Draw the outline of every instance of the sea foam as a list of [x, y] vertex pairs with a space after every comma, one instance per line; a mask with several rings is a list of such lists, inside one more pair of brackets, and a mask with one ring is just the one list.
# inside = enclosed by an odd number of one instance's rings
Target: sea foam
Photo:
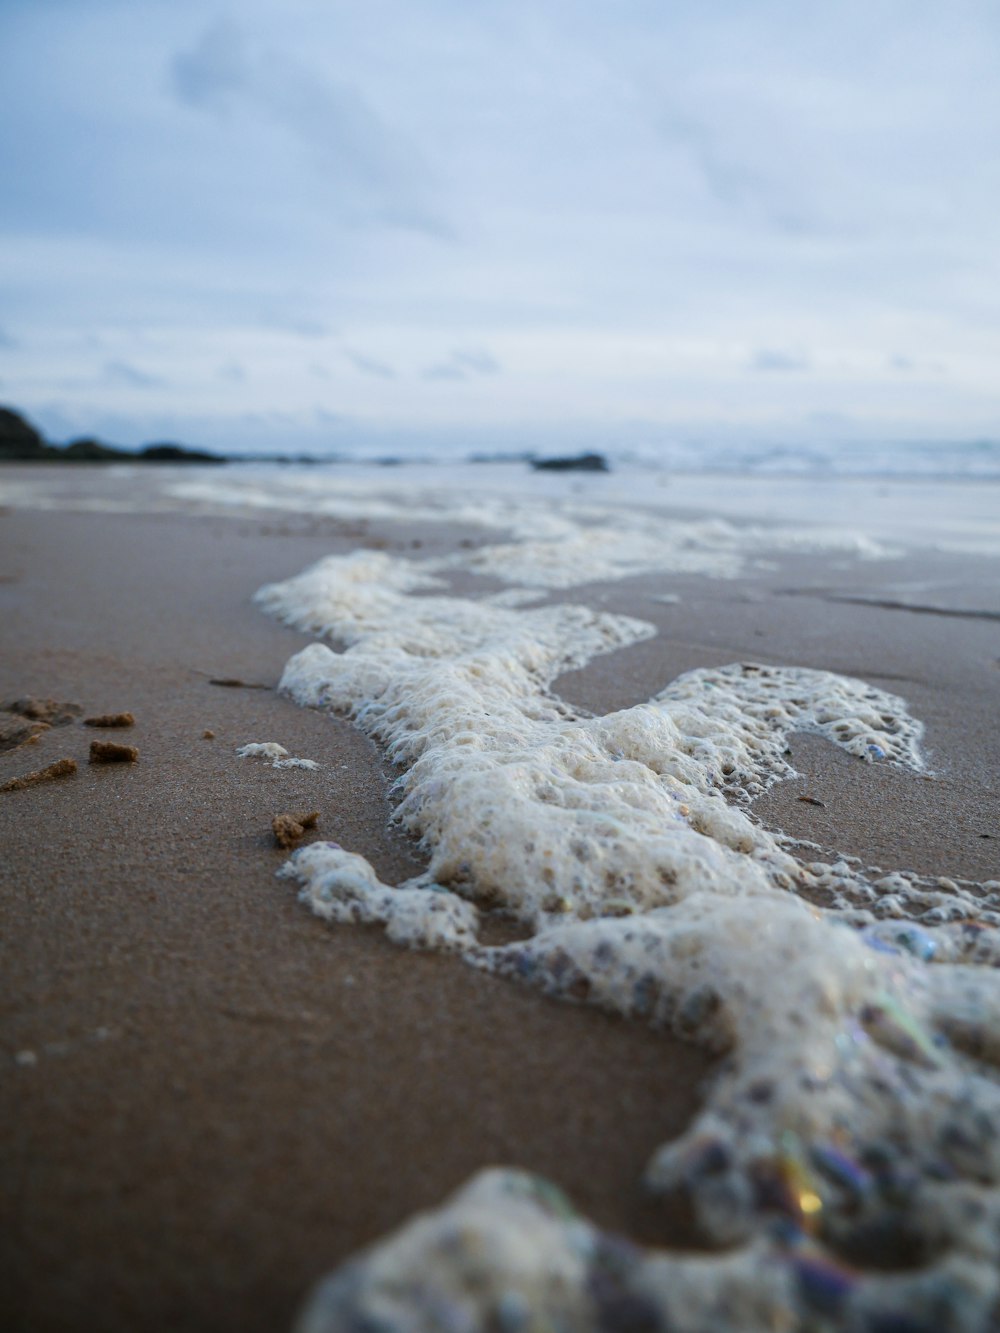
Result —
[[[320, 1289], [302, 1320], [308, 1333], [347, 1328], [576, 1328], [765, 1329], [986, 1328], [997, 1295], [1000, 1221], [1000, 972], [1000, 885], [971, 886], [800, 859], [794, 846], [750, 818], [749, 800], [791, 771], [785, 754], [792, 731], [815, 731], [862, 761], [921, 769], [920, 727], [898, 697], [833, 673], [746, 662], [685, 673], [646, 703], [596, 718], [572, 709], [551, 691], [561, 672], [651, 636], [651, 625], [570, 602], [531, 606], [514, 599], [449, 595], [442, 580], [451, 563], [363, 552], [326, 559], [296, 578], [260, 590], [258, 603], [290, 624], [333, 641], [309, 645], [287, 663], [281, 687], [300, 703], [352, 718], [398, 766], [396, 819], [427, 848], [428, 871], [400, 886], [385, 885], [357, 852], [319, 841], [295, 854], [284, 869], [312, 910], [333, 922], [380, 922], [397, 944], [456, 951], [474, 966], [680, 1034], [724, 1056], [695, 1123], [654, 1155], [646, 1176], [652, 1190], [687, 1189], [703, 1227], [726, 1253], [694, 1257], [650, 1251], [600, 1233], [545, 1183], [513, 1170], [483, 1174], [445, 1205], [344, 1268]], [[568, 549], [539, 566], [518, 556], [516, 540], [490, 555], [489, 572], [550, 587], [633, 571], [636, 562], [606, 559], [613, 537], [587, 562], [588, 532], [573, 524], [546, 539]], [[728, 531], [716, 532], [716, 553], [702, 531], [703, 571], [723, 574], [746, 554]], [[500, 947], [480, 942], [483, 913], [515, 917], [527, 937]], [[913, 1268], [891, 1275], [843, 1262], [902, 1245]], [[677, 538], [664, 534], [659, 557], [668, 569]], [[632, 1311], [638, 1323], [615, 1323], [615, 1311]]]

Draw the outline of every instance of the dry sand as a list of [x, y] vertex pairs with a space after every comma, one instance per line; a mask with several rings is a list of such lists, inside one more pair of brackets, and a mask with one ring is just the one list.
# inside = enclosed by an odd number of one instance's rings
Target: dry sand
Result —
[[[66, 756], [80, 764], [75, 777], [0, 796], [0, 932], [3, 954], [0, 1192], [0, 1301], [10, 1330], [269, 1330], [286, 1328], [309, 1284], [352, 1251], [439, 1199], [483, 1164], [510, 1163], [545, 1172], [597, 1221], [653, 1240], [697, 1244], [682, 1207], [664, 1211], [643, 1200], [638, 1180], [648, 1154], [687, 1122], [711, 1065], [697, 1050], [585, 1009], [562, 1005], [475, 972], [452, 958], [402, 953], [368, 929], [330, 929], [307, 914], [275, 871], [284, 859], [270, 825], [280, 811], [320, 811], [318, 835], [364, 852], [390, 882], [420, 868], [419, 850], [387, 826], [386, 772], [375, 750], [345, 723], [299, 709], [270, 690], [215, 686], [212, 677], [270, 686], [304, 638], [269, 621], [248, 603], [253, 590], [331, 551], [369, 542], [429, 552], [461, 534], [283, 517], [231, 518], [8, 512], [0, 513], [0, 699], [34, 693], [80, 704], [86, 716], [130, 710], [137, 721], [121, 738], [140, 749], [137, 764], [87, 765], [91, 731], [74, 722], [0, 757], [0, 782]], [[808, 737], [792, 744], [801, 777], [775, 788], [755, 807], [766, 823], [884, 866], [981, 879], [998, 875], [1000, 619], [933, 614], [829, 600], [844, 589], [884, 593], [888, 580], [931, 583], [952, 608], [1000, 612], [988, 562], [939, 556], [892, 567], [795, 560], [753, 580], [647, 579], [573, 592], [657, 622], [660, 635], [559, 682], [565, 697], [600, 711], [645, 699], [683, 669], [747, 658], [845, 671], [902, 693], [925, 723], [935, 780], [858, 762]], [[273, 740], [322, 765], [317, 771], [277, 770], [234, 756], [238, 744]], [[678, 606], [651, 600], [664, 589], [682, 593]]]

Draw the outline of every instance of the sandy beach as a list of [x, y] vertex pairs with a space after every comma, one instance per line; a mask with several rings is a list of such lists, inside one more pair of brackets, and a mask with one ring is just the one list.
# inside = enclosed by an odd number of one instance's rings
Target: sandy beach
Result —
[[[280, 811], [319, 810], [317, 834], [363, 853], [390, 884], [421, 869], [422, 851], [390, 823], [389, 770], [370, 742], [345, 722], [298, 707], [274, 689], [287, 658], [310, 640], [268, 618], [249, 601], [256, 589], [330, 553], [365, 547], [426, 555], [486, 540], [465, 529], [287, 514], [102, 513], [8, 508], [0, 512], [0, 700], [37, 696], [81, 705], [85, 715], [131, 710], [137, 764], [87, 765], [92, 730], [72, 722], [0, 756], [0, 782], [67, 756], [80, 765], [75, 776], [0, 797], [3, 968], [0, 1197], [6, 1325], [13, 1330], [286, 1329], [312, 1283], [352, 1253], [439, 1200], [481, 1166], [503, 1163], [543, 1172], [601, 1225], [649, 1242], [689, 1249], [704, 1244], [685, 1209], [644, 1199], [641, 1172], [655, 1146], [681, 1131], [699, 1105], [713, 1063], [700, 1049], [583, 1007], [561, 1004], [468, 968], [456, 958], [400, 951], [372, 928], [331, 928], [308, 914], [276, 871], [285, 859], [269, 829]], [[789, 553], [738, 579], [670, 576], [671, 603], [654, 600], [668, 581], [649, 575], [573, 589], [571, 598], [652, 621], [657, 635], [562, 677], [555, 692], [598, 715], [648, 698], [684, 670], [750, 660], [835, 670], [900, 694], [925, 725], [930, 776], [860, 762], [813, 735], [793, 738], [791, 761], [801, 776], [773, 787], [753, 808], [764, 824], [879, 867], [979, 881], [1000, 875], [1000, 740], [995, 725], [1000, 675], [1000, 602], [990, 560], [928, 551], [888, 563]], [[321, 765], [316, 771], [277, 770], [235, 757], [238, 745], [268, 740]], [[80, 473], [83, 489], [100, 487], [99, 473]]]
[[995, 5], [500, 3], [50, 3], [0, 2], [0, 154], [5, 153], [0, 269], [0, 1333], [1000, 1333], [1000, 265], [997, 261], [1000, 26]]

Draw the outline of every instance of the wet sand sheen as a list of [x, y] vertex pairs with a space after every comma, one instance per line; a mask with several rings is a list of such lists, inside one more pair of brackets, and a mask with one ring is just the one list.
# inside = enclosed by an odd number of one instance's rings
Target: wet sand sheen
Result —
[[[638, 1213], [638, 1177], [651, 1149], [687, 1123], [708, 1063], [693, 1048], [484, 979], [454, 960], [402, 954], [368, 931], [328, 930], [307, 916], [272, 873], [283, 858], [270, 841], [270, 818], [279, 808], [320, 808], [320, 834], [364, 850], [384, 878], [397, 881], [419, 867], [409, 844], [386, 831], [383, 774], [377, 758], [355, 731], [264, 692], [212, 688], [207, 675], [276, 679], [286, 658], [307, 640], [270, 623], [245, 601], [256, 587], [366, 534], [264, 535], [266, 521], [3, 514], [3, 557], [22, 572], [0, 590], [10, 642], [1, 677], [3, 694], [52, 693], [96, 711], [132, 710], [142, 759], [132, 772], [81, 773], [73, 787], [11, 794], [5, 806], [6, 1050], [35, 1050], [39, 1061], [4, 1082], [16, 1138], [7, 1160], [16, 1298], [22, 1328], [78, 1328], [82, 1313], [100, 1308], [102, 1326], [269, 1327], [285, 1324], [308, 1283], [351, 1251], [444, 1195], [480, 1165], [505, 1161], [545, 1172], [599, 1223], [684, 1243], [683, 1217]], [[894, 651], [930, 669], [931, 747], [950, 758], [947, 779], [935, 784], [927, 820], [900, 819], [915, 789], [888, 784], [845, 818], [831, 799], [833, 835], [898, 856], [894, 863], [984, 878], [996, 862], [987, 838], [996, 756], [984, 722], [995, 693], [983, 623], [946, 626], [955, 671], [950, 682], [929, 625], [912, 616], [912, 639]], [[685, 667], [761, 654], [735, 589], [691, 579], [704, 604], [656, 608], [635, 584], [617, 593], [613, 607], [661, 622], [662, 636], [560, 683], [567, 696], [601, 711], [652, 693]], [[769, 622], [768, 659], [831, 667], [829, 607], [783, 603], [786, 643]], [[837, 643], [877, 676], [894, 664], [861, 628], [891, 611], [840, 605]], [[237, 744], [272, 739], [324, 764], [317, 774], [250, 769], [232, 755]], [[777, 787], [759, 806], [796, 819], [815, 837], [817, 814]], [[824, 745], [809, 752], [810, 780], [856, 789]], [[0, 780], [57, 754], [47, 740], [2, 760]], [[928, 712], [902, 685], [917, 717]]]

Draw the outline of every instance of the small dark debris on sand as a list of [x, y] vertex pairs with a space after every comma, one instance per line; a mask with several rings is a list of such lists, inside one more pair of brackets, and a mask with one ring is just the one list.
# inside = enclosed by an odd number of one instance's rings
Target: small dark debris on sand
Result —
[[5, 701], [2, 707], [3, 711], [14, 714], [35, 722], [43, 722], [51, 726], [66, 725], [79, 717], [83, 710], [81, 706], [73, 703], [62, 703], [50, 698], [28, 696]]
[[307, 829], [316, 828], [319, 818], [319, 811], [309, 813], [281, 814], [275, 816], [272, 822], [272, 829], [277, 846], [284, 849], [288, 849], [299, 839], [303, 836]]
[[135, 722], [134, 715], [130, 712], [126, 711], [113, 714], [104, 714], [86, 718], [83, 721], [86, 726], [101, 728], [121, 728], [133, 726]]
[[215, 732], [210, 729], [205, 729], [203, 732], [203, 739], [210, 740], [215, 739]]
[[5, 701], [0, 707], [0, 752], [10, 751], [26, 744], [36, 742], [41, 735], [51, 727], [71, 723], [83, 710], [76, 704], [62, 704], [54, 700], [28, 696]]
[[137, 747], [113, 742], [93, 741], [90, 746], [90, 763], [103, 763], [136, 762], [140, 756]]
[[799, 802], [823, 808], [825, 808], [825, 802], [817, 798], [810, 795], [800, 795], [796, 798]]
[[34, 741], [50, 727], [47, 723], [33, 722], [14, 716], [0, 716], [0, 752], [12, 750], [24, 744]]
[[20, 790], [76, 773], [78, 764], [71, 758], [64, 758], [40, 770], [31, 772], [22, 776], [11, 779], [0, 786], [0, 792], [6, 792]]
[[261, 683], [247, 682], [238, 678], [209, 678], [209, 684], [222, 687], [231, 688], [263, 689], [268, 690], [271, 686]]

